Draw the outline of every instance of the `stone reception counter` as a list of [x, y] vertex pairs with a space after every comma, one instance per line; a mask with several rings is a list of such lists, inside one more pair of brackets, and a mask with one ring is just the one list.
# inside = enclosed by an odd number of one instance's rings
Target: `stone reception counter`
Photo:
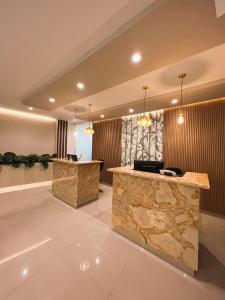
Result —
[[64, 159], [55, 159], [53, 162], [53, 170], [52, 191], [53, 195], [63, 201], [72, 206], [76, 208], [83, 205], [88, 203], [97, 199], [99, 191], [99, 181], [100, 165], [100, 161], [86, 161], [79, 162], [71, 161]]
[[200, 189], [209, 189], [208, 174], [186, 172], [183, 177], [170, 177], [158, 174], [144, 172], [132, 170], [131, 166], [122, 167], [107, 169], [113, 173], [113, 191], [112, 214], [112, 221], [114, 229], [121, 234], [186, 271], [192, 274], [198, 270], [199, 219]]

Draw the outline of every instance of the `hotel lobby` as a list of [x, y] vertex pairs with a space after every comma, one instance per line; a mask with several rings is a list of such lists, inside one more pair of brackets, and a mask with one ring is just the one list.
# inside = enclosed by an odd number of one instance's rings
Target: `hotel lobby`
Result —
[[225, 300], [225, 0], [118, 0], [114, 1], [92, 0], [50, 0], [42, 1], [0, 1], [1, 74], [0, 79], [0, 300], [80, 299], [85, 300], [190, 300]]

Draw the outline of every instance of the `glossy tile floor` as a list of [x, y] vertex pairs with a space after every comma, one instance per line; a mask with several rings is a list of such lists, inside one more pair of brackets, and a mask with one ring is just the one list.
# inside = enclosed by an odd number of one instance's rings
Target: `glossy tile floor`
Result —
[[111, 228], [111, 202], [112, 192], [110, 187], [103, 186], [104, 192], [100, 194], [99, 200], [80, 209], [76, 210], [66, 205], [52, 196], [50, 186], [0, 194], [0, 299], [17, 300], [73, 299], [86, 300], [132, 300], [199, 299], [225, 299], [225, 219], [217, 218], [205, 214], [201, 215], [200, 271], [195, 279], [191, 277], [113, 232]]

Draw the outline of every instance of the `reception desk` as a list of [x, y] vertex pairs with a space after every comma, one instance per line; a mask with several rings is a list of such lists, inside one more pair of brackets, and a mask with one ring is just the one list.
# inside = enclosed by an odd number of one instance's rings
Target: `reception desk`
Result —
[[133, 170], [129, 165], [124, 167], [112, 168], [107, 170], [113, 172], [113, 189], [112, 218], [113, 228], [119, 233], [149, 250], [191, 274], [198, 270], [199, 219], [200, 189], [210, 189], [207, 174], [186, 172], [183, 177], [170, 177], [158, 174], [142, 172]]
[[52, 191], [53, 195], [63, 201], [72, 206], [76, 208], [91, 202], [97, 199], [99, 191], [99, 179], [100, 165], [100, 161], [89, 161], [77, 162], [71, 161], [64, 159], [55, 159], [53, 162], [53, 170]]

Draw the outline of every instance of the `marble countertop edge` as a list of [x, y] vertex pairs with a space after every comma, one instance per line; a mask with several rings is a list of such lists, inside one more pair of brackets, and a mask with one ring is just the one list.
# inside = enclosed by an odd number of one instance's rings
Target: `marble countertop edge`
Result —
[[204, 173], [187, 172], [181, 177], [172, 177], [159, 174], [140, 171], [138, 171], [131, 169], [134, 167], [130, 166], [121, 166], [123, 167], [109, 168], [108, 167], [107, 171], [120, 174], [124, 174], [132, 176], [140, 177], [145, 178], [159, 180], [176, 183], [177, 184], [182, 184], [184, 185], [196, 187], [209, 190], [210, 186], [209, 182], [208, 175]]
[[58, 162], [62, 163], [71, 164], [77, 166], [81, 165], [94, 164], [99, 164], [102, 162], [97, 160], [85, 161], [72, 161], [65, 159], [53, 159], [53, 162]]

